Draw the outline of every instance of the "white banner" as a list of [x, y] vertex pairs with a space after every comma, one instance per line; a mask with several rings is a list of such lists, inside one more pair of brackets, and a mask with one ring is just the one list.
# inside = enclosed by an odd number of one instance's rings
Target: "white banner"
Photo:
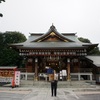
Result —
[[20, 71], [15, 71], [15, 85], [19, 86], [20, 84]]

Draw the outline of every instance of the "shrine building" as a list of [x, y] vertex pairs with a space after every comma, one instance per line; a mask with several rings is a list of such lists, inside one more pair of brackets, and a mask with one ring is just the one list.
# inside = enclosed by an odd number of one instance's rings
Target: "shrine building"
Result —
[[96, 67], [93, 63], [93, 60], [91, 60], [91, 57], [87, 55], [89, 51], [90, 51], [96, 47], [98, 46], [98, 44], [86, 43], [84, 43], [78, 40], [78, 38], [76, 35], [76, 33], [59, 33], [54, 25], [52, 25], [48, 31], [47, 33], [31, 33], [29, 37], [25, 42], [21, 43], [11, 44], [10, 46], [15, 49], [18, 50], [20, 56], [24, 56], [23, 57], [25, 60], [25, 66], [27, 73], [35, 73], [35, 79], [39, 79], [38, 78], [39, 73], [46, 73], [46, 67], [49, 67], [53, 69], [58, 73], [62, 70], [66, 70], [67, 74], [66, 78], [67, 80], [71, 80], [72, 77], [69, 76], [73, 75], [77, 75], [78, 76], [78, 80], [81, 80], [81, 78], [86, 79], [88, 78], [88, 74], [91, 81], [94, 77], [95, 79]]

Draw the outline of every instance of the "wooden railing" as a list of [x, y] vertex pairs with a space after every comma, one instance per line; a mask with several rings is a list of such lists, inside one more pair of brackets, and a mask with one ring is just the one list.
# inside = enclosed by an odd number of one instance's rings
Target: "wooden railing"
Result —
[[[80, 68], [78, 72], [84, 73], [88, 72], [92, 72], [92, 68]], [[18, 68], [19, 71], [24, 72], [28, 72], [27, 69], [27, 68]], [[72, 73], [74, 73], [73, 71]], [[28, 69], [29, 69], [30, 68], [28, 68]], [[74, 70], [75, 70], [75, 69], [74, 68]]]

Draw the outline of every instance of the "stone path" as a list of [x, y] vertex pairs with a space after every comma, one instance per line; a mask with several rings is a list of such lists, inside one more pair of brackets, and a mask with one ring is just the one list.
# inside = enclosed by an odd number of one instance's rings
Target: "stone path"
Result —
[[78, 97], [72, 90], [61, 88], [57, 90], [57, 96], [55, 97], [56, 96], [52, 97], [51, 94], [51, 89], [47, 88], [36, 88], [32, 89], [32, 92], [24, 97], [23, 100], [72, 100], [73, 97], [75, 99], [73, 100], [78, 100], [79, 98]]

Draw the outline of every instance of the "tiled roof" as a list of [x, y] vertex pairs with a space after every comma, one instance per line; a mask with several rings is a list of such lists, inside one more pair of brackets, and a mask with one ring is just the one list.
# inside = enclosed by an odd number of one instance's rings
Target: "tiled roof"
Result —
[[[10, 46], [13, 46], [19, 48], [34, 48], [32, 49], [37, 48], [67, 48], [65, 49], [70, 48], [77, 48], [75, 49], [80, 48], [87, 48], [91, 46], [95, 47], [96, 46], [99, 44], [84, 43], [80, 42], [75, 34], [77, 33], [67, 33], [69, 34], [65, 33], [62, 33], [62, 34], [57, 31], [55, 27], [55, 26], [52, 25], [48, 31], [48, 32], [44, 34], [42, 33], [38, 33], [40, 34], [33, 33], [29, 36], [28, 40], [22, 43], [11, 44]], [[50, 36], [53, 31], [55, 35], [55, 36], [61, 39], [61, 41], [41, 41], [46, 37]]]
[[100, 67], [100, 56], [87, 56], [85, 57], [93, 61], [93, 64], [97, 66], [98, 67]]
[[[21, 43], [24, 45], [21, 47], [26, 48], [24, 47], [29, 48], [73, 48], [82, 47], [82, 44], [80, 43], [70, 42], [66, 43], [68, 42], [33, 42], [29, 43], [25, 42], [26, 43]], [[85, 46], [84, 45], [84, 47], [85, 47]]]

